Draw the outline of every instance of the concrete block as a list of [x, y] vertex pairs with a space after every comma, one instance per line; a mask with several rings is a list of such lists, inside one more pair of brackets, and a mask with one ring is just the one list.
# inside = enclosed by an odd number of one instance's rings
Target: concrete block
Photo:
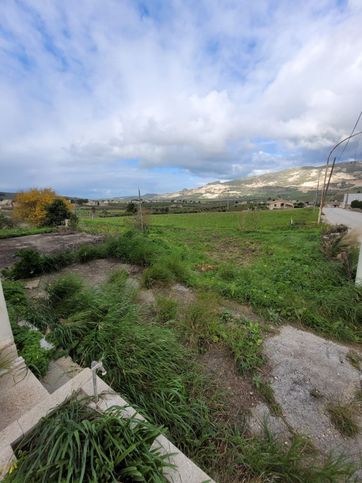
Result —
[[16, 460], [13, 450], [9, 444], [8, 446], [1, 448], [0, 453], [0, 480], [2, 480], [8, 472]]
[[168, 458], [169, 463], [176, 466], [173, 468], [167, 468], [164, 473], [167, 480], [173, 483], [207, 483], [205, 482], [216, 483], [207, 474], [196, 465], [168, 440], [165, 436], [161, 435], [156, 439], [151, 448], [153, 449], [157, 449], [163, 454], [172, 454]]
[[41, 418], [45, 417], [49, 413], [56, 408], [57, 404], [56, 400], [49, 394], [46, 398], [41, 401], [34, 407], [24, 414], [18, 419], [18, 423], [22, 430], [24, 435], [28, 433], [36, 425], [37, 425]]
[[0, 450], [5, 447], [9, 445], [13, 445], [15, 443], [23, 436], [23, 432], [22, 429], [19, 424], [18, 421], [15, 421], [9, 425], [0, 432]]
[[92, 374], [91, 369], [87, 368], [82, 370], [82, 371], [69, 381], [67, 382], [54, 392], [52, 393], [52, 397], [56, 400], [57, 404], [61, 404], [68, 399], [75, 393], [81, 390], [82, 386], [87, 384], [92, 378]]

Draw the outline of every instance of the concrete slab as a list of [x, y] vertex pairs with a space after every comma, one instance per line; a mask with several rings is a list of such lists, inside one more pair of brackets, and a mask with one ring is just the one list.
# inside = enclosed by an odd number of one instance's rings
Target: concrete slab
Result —
[[38, 250], [40, 253], [45, 254], [53, 253], [58, 251], [71, 250], [83, 244], [97, 243], [105, 237], [82, 233], [50, 233], [48, 234], [41, 234], [18, 237], [0, 240], [0, 269], [8, 266], [12, 264], [16, 261], [15, 255], [18, 250], [28, 248]]
[[349, 347], [325, 339], [308, 332], [289, 326], [284, 326], [279, 334], [265, 341], [265, 352], [272, 365], [272, 375], [271, 384], [276, 400], [280, 404], [286, 421], [296, 432], [310, 437], [313, 443], [321, 452], [326, 454], [331, 451], [344, 454], [358, 460], [362, 452], [362, 431], [361, 418], [357, 419], [360, 425], [360, 433], [352, 438], [344, 438], [332, 424], [326, 408], [329, 403], [351, 404], [355, 399], [356, 392], [360, 387], [360, 371], [351, 365], [347, 358]]
[[11, 371], [0, 377], [0, 431], [19, 418], [23, 414], [36, 405], [41, 401], [48, 396], [48, 393], [39, 381], [29, 369], [25, 368], [20, 371], [13, 372]]
[[42, 385], [46, 388], [49, 393], [52, 393], [58, 389], [63, 385], [72, 379], [75, 375], [79, 374], [83, 370], [80, 366], [73, 362], [70, 357], [63, 357], [49, 363], [47, 374], [41, 380]]

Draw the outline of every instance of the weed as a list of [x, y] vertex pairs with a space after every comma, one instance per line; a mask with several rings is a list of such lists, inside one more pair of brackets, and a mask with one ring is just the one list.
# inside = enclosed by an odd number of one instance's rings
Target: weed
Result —
[[113, 407], [101, 414], [87, 406], [85, 401], [72, 400], [51, 415], [42, 420], [36, 428], [20, 442], [16, 449], [16, 453], [18, 460], [14, 471], [7, 476], [6, 482], [61, 481], [75, 482], [102, 481], [147, 482], [151, 481], [160, 483], [164, 481], [163, 470], [167, 465], [165, 457], [156, 450], [150, 450], [154, 440], [162, 430], [146, 421], [122, 417], [122, 407]]
[[346, 356], [347, 359], [351, 364], [354, 367], [358, 370], [362, 369], [361, 368], [361, 363], [362, 361], [360, 355], [356, 352], [350, 349]]
[[247, 469], [251, 479], [256, 478], [262, 478], [257, 481], [271, 481], [269, 482], [282, 481], [288, 483], [298, 483], [331, 482], [346, 481], [351, 477], [356, 469], [353, 464], [342, 457], [328, 456], [323, 465], [319, 466], [315, 464], [313, 455], [310, 459], [310, 443], [304, 438], [297, 435], [293, 436], [290, 445], [284, 446], [274, 438], [267, 426], [265, 424], [264, 429], [264, 436], [260, 438], [241, 439], [238, 441], [241, 447], [240, 456], [240, 463]]
[[16, 345], [20, 355], [23, 357], [27, 365], [34, 373], [37, 377], [41, 377], [45, 375], [47, 371], [49, 362], [53, 352], [40, 347], [40, 340], [42, 337], [41, 333], [26, 327], [22, 327], [16, 324], [12, 324], [12, 329]]
[[264, 400], [268, 406], [271, 412], [275, 416], [282, 416], [282, 411], [281, 407], [275, 398], [273, 390], [269, 383], [263, 381], [261, 377], [257, 373], [253, 378], [253, 383], [260, 395]]
[[343, 435], [349, 437], [353, 437], [359, 433], [359, 428], [354, 419], [354, 415], [353, 410], [351, 405], [333, 404], [329, 404], [327, 408], [331, 421], [337, 430]]
[[159, 323], [165, 323], [176, 318], [178, 309], [178, 303], [174, 300], [167, 297], [161, 296], [156, 297], [157, 319]]

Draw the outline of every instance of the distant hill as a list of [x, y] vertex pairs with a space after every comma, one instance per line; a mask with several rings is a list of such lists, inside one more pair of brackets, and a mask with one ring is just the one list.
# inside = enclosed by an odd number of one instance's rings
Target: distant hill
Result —
[[[321, 167], [307, 166], [305, 167], [287, 169], [282, 171], [238, 179], [226, 182], [215, 182], [207, 184], [198, 188], [190, 189], [185, 189], [177, 192], [160, 195], [153, 195], [149, 199], [158, 200], [199, 199], [210, 200], [244, 198], [252, 198], [281, 197], [289, 199], [305, 199], [307, 194], [316, 190], [320, 169]], [[362, 161], [347, 162], [336, 164], [329, 191], [339, 193], [351, 189], [356, 192], [360, 187], [362, 190]], [[324, 170], [322, 168], [321, 184], [323, 181]], [[147, 198], [147, 195], [142, 197]]]

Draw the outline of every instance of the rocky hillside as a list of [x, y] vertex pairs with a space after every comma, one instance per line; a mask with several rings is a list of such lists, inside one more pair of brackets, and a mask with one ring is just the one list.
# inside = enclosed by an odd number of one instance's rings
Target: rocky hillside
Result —
[[[233, 180], [226, 182], [215, 182], [207, 184], [199, 188], [191, 189], [185, 189], [181, 191], [157, 196], [152, 195], [153, 199], [165, 200], [174, 199], [210, 199], [244, 198], [253, 197], [258, 198], [273, 197], [300, 198], [316, 189], [320, 170], [320, 167], [309, 167], [294, 168], [262, 175]], [[340, 163], [336, 165], [330, 187], [331, 192], [342, 192], [348, 189], [355, 190], [362, 187], [362, 161], [355, 161], [351, 162]], [[321, 183], [323, 180], [324, 170], [322, 169]]]

